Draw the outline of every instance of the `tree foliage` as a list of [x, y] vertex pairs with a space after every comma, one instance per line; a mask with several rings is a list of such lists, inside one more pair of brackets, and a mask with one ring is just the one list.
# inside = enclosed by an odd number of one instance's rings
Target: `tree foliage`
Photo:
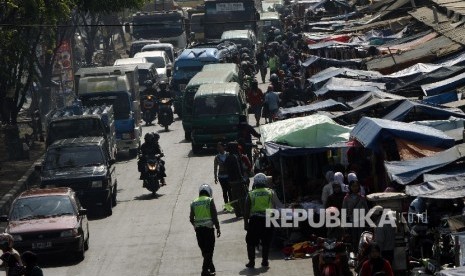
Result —
[[[25, 96], [33, 81], [44, 85], [51, 80], [51, 72], [56, 52], [64, 38], [73, 37], [76, 30], [76, 18], [80, 17], [93, 16], [98, 19], [101, 15], [121, 11], [126, 8], [134, 9], [143, 5], [146, 0], [10, 0], [0, 1], [0, 108], [3, 122], [16, 123], [16, 117], [24, 102]], [[99, 21], [82, 20], [82, 24], [94, 23]]]

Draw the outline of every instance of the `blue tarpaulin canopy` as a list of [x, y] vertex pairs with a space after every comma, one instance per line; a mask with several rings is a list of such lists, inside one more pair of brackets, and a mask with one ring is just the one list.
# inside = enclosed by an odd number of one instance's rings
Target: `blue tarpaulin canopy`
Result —
[[426, 145], [431, 147], [446, 148], [452, 147], [455, 143], [454, 139], [446, 135], [441, 131], [430, 127], [399, 122], [375, 118], [363, 117], [357, 124], [349, 135], [356, 140], [366, 148], [374, 150], [378, 150], [381, 142], [394, 138], [398, 138], [419, 144]]
[[465, 118], [465, 114], [460, 109], [454, 108], [449, 108], [441, 106], [435, 106], [428, 104], [424, 102], [408, 100], [404, 100], [398, 107], [382, 118], [387, 120], [400, 121], [407, 122], [425, 120], [445, 120], [452, 116], [460, 118]]
[[463, 73], [453, 77], [442, 80], [434, 83], [422, 85], [421, 87], [425, 95], [429, 96], [434, 95], [441, 94], [439, 93], [454, 91], [459, 87], [464, 85], [465, 83], [465, 73]]
[[403, 185], [409, 184], [425, 173], [438, 169], [464, 158], [465, 156], [465, 144], [461, 144], [439, 153], [432, 156], [409, 160], [401, 161], [386, 161], [385, 164], [386, 171], [391, 180]]

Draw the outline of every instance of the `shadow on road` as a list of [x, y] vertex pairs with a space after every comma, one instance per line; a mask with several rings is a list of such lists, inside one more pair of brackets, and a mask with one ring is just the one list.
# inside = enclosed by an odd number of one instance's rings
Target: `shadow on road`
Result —
[[242, 221], [242, 217], [236, 218], [238, 217], [235, 217], [221, 221], [222, 224], [227, 224], [236, 222], [241, 221]]
[[45, 256], [41, 255], [39, 256], [38, 257], [38, 262], [40, 266], [44, 268], [72, 266], [77, 265], [84, 260], [79, 260], [73, 256], [73, 257], [69, 255], [59, 255]]
[[[270, 269], [266, 267], [258, 267], [254, 269], [246, 268], [239, 272], [239, 275], [259, 275], [263, 273], [265, 273]], [[258, 266], [256, 265], [260, 266], [260, 263], [259, 263], [255, 265]]]
[[135, 200], [153, 200], [159, 198], [163, 196], [163, 194], [159, 194], [153, 195], [151, 193], [149, 194], [145, 194], [134, 197]]

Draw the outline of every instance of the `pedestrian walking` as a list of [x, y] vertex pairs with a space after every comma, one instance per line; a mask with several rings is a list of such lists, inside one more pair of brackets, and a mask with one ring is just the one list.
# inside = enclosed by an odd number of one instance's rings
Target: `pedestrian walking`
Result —
[[[349, 184], [349, 193], [345, 197], [343, 201], [342, 208], [346, 210], [347, 219], [346, 221], [354, 224], [349, 230], [351, 238], [352, 250], [356, 255], [358, 251], [358, 245], [360, 237], [363, 231], [363, 227], [359, 227], [360, 221], [354, 221], [354, 212], [359, 212], [358, 218], [361, 218], [360, 213], [362, 209], [366, 212], [368, 209], [368, 205], [365, 197], [360, 195], [360, 184], [356, 181], [350, 181]], [[335, 177], [336, 180], [336, 174]]]
[[251, 83], [251, 87], [247, 93], [247, 100], [250, 106], [250, 111], [254, 114], [256, 122], [256, 126], [259, 126], [261, 117], [263, 103], [264, 101], [264, 95], [262, 91], [258, 86], [258, 84], [257, 80], [253, 80]]
[[259, 50], [256, 55], [256, 59], [257, 65], [259, 69], [262, 81], [262, 83], [265, 83], [266, 76], [267, 74], [267, 68], [268, 66], [266, 53], [263, 46], [260, 46]]
[[228, 174], [226, 169], [225, 164], [228, 154], [225, 150], [225, 146], [222, 142], [218, 142], [217, 147], [218, 154], [215, 156], [214, 163], [214, 178], [215, 184], [220, 183], [222, 190], [224, 202], [225, 204], [231, 201], [231, 188], [228, 179]]
[[278, 111], [279, 107], [279, 98], [278, 94], [274, 91], [274, 87], [273, 85], [269, 85], [265, 94], [264, 100], [264, 104], [266, 107], [268, 120], [270, 123], [273, 122], [275, 116]]
[[266, 227], [266, 209], [278, 208], [282, 205], [273, 190], [266, 187], [267, 185], [267, 177], [264, 173], [259, 173], [254, 176], [253, 190], [249, 192], [245, 202], [244, 221], [244, 229], [247, 231], [246, 238], [248, 258], [249, 262], [245, 266], [251, 268], [255, 268], [255, 249], [260, 243], [262, 246], [262, 260], [261, 264], [264, 268], [269, 266], [269, 252], [273, 230], [272, 226]]
[[275, 52], [273, 52], [270, 56], [268, 60], [268, 66], [270, 70], [270, 75], [273, 74], [277, 74], [279, 70], [280, 60], [278, 56], [277, 56]]
[[227, 147], [228, 155], [225, 162], [225, 167], [228, 173], [228, 179], [230, 184], [231, 190], [231, 197], [230, 199], [232, 203], [236, 217], [241, 217], [243, 213], [244, 204], [247, 193], [247, 189], [245, 185], [246, 181], [248, 178], [243, 170], [241, 153], [239, 151], [239, 146], [237, 142], [229, 142]]
[[43, 272], [41, 268], [38, 266], [37, 261], [37, 255], [31, 251], [27, 251], [23, 253], [21, 257], [24, 263], [25, 267], [25, 271], [24, 275], [27, 276], [43, 276]]
[[215, 239], [214, 226], [216, 229], [216, 236], [219, 238], [221, 234], [216, 208], [212, 196], [212, 188], [207, 184], [202, 184], [199, 189], [199, 196], [191, 203], [190, 212], [190, 221], [194, 228], [196, 233], [197, 241], [202, 253], [203, 259], [202, 272], [202, 276], [216, 275], [216, 270], [213, 261], [213, 256], [215, 244]]
[[326, 202], [328, 198], [333, 192], [332, 187], [334, 179], [334, 172], [332, 171], [327, 171], [325, 175], [325, 177], [327, 184], [323, 187], [322, 192], [321, 199], [324, 206], [326, 205]]

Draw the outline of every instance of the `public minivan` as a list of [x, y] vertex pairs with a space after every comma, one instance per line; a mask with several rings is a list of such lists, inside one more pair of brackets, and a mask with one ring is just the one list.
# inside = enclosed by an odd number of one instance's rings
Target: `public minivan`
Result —
[[257, 41], [256, 37], [253, 31], [249, 30], [232, 30], [228, 31], [224, 31], [221, 37], [221, 42], [229, 41], [232, 42], [237, 45], [238, 49], [245, 47], [252, 51], [252, 54], [255, 55], [255, 53]]
[[192, 121], [192, 116], [194, 97], [200, 85], [210, 83], [222, 83], [235, 82], [236, 80], [235, 75], [233, 71], [211, 71], [209, 72], [200, 72], [195, 75], [189, 82], [184, 91], [182, 98], [182, 122], [185, 134], [185, 139], [190, 141], [191, 137]]
[[226, 142], [233, 141], [238, 139], [238, 127], [240, 115], [247, 115], [246, 93], [241, 89], [240, 84], [232, 82], [233, 83], [224, 83], [204, 84], [200, 86], [194, 98], [192, 126], [192, 151], [196, 154], [202, 149], [205, 144], [208, 147], [213, 147], [219, 142]]

